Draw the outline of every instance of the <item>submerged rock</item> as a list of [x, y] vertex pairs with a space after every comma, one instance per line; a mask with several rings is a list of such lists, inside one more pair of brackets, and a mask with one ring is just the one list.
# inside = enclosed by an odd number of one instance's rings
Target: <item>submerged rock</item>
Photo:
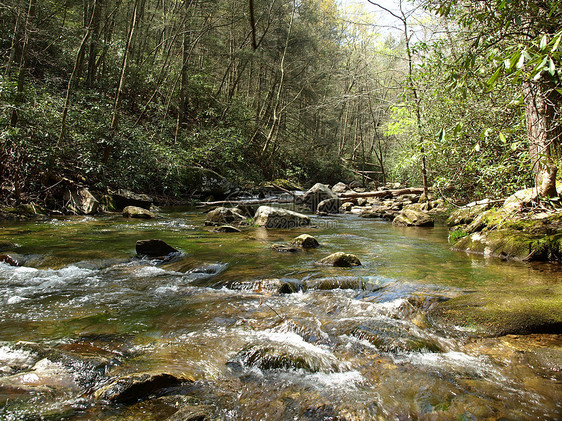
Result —
[[426, 213], [421, 211], [417, 211], [412, 209], [404, 209], [401, 213], [397, 215], [393, 221], [393, 225], [402, 226], [430, 227], [434, 226], [434, 221], [432, 217]]
[[297, 247], [285, 244], [275, 244], [271, 247], [273, 251], [282, 252], [288, 252], [292, 253], [300, 251], [301, 250]]
[[372, 291], [377, 290], [383, 287], [382, 285], [373, 283], [359, 277], [334, 277], [330, 278], [311, 279], [306, 281], [307, 289], [322, 290], [346, 289], [361, 290], [368, 290]]
[[221, 233], [236, 233], [234, 232], [240, 233], [241, 231], [240, 229], [235, 227], [231, 225], [223, 225], [218, 227], [213, 231]]
[[322, 259], [315, 264], [319, 265], [341, 267], [346, 267], [357, 266], [362, 265], [360, 261], [355, 255], [342, 252], [336, 252]]
[[167, 373], [137, 373], [121, 377], [108, 385], [96, 391], [94, 396], [98, 399], [110, 401], [114, 403], [129, 404], [134, 403], [147, 398], [151, 395], [160, 393], [164, 394], [166, 389], [181, 385], [182, 383], [193, 382], [193, 378], [187, 377], [182, 377]]
[[213, 406], [207, 405], [182, 405], [180, 409], [173, 415], [166, 419], [166, 421], [209, 421], [213, 419], [213, 415], [215, 411]]
[[138, 240], [136, 243], [136, 252], [139, 257], [160, 257], [169, 255], [173, 253], [178, 253], [178, 250], [169, 245], [162, 240], [156, 239], [151, 239], [149, 240]]
[[256, 344], [248, 346], [227, 362], [228, 366], [236, 370], [241, 370], [252, 367], [262, 370], [275, 370], [279, 371], [300, 370], [313, 373], [318, 372], [341, 372], [337, 359], [332, 355], [320, 349], [316, 352], [311, 347], [294, 345], [290, 343], [273, 342], [266, 344]]
[[435, 341], [427, 337], [417, 335], [401, 327], [397, 324], [386, 324], [383, 322], [372, 322], [359, 326], [352, 330], [348, 335], [367, 341], [383, 352], [421, 352], [421, 351], [438, 353], [443, 351], [441, 346]]
[[236, 208], [218, 207], [208, 212], [205, 221], [205, 225], [215, 226], [219, 226], [231, 224], [239, 224], [246, 220], [246, 218], [240, 209]]
[[289, 294], [302, 290], [302, 286], [298, 281], [290, 279], [276, 279], [263, 279], [247, 281], [240, 281], [234, 282], [229, 285], [229, 288], [233, 290], [250, 291], [260, 293]]
[[308, 216], [292, 211], [280, 208], [276, 208], [268, 206], [260, 206], [256, 212], [255, 217], [255, 224], [259, 226], [263, 226], [267, 228], [279, 228], [288, 229], [310, 224], [310, 219]]
[[303, 234], [291, 240], [289, 244], [294, 246], [299, 247], [306, 249], [315, 248], [319, 247], [320, 245], [316, 239], [312, 236], [308, 234]]
[[132, 206], [128, 206], [123, 209], [123, 216], [127, 218], [151, 219], [156, 217], [156, 214], [155, 214], [148, 210], [140, 207]]

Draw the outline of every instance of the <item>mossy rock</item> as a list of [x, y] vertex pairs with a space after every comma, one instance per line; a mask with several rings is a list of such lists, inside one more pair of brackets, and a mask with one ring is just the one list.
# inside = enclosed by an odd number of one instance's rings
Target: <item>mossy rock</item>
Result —
[[531, 287], [517, 286], [505, 287], [462, 295], [437, 304], [428, 312], [428, 320], [435, 325], [453, 325], [463, 328], [466, 333], [485, 336], [499, 336], [509, 334], [556, 333], [562, 332], [562, 285], [536, 286]]
[[562, 233], [553, 235], [543, 235], [539, 232], [528, 232], [528, 230], [505, 228], [491, 230], [485, 230], [478, 232], [474, 232], [466, 236], [460, 238], [455, 242], [451, 241], [454, 249], [481, 254], [487, 256], [526, 261], [562, 261]]
[[315, 264], [323, 266], [346, 267], [357, 266], [361, 265], [360, 261], [355, 255], [342, 252], [336, 252], [322, 259]]
[[289, 244], [294, 246], [299, 247], [306, 249], [315, 248], [319, 247], [319, 242], [312, 236], [308, 234], [303, 234], [299, 236], [294, 238]]

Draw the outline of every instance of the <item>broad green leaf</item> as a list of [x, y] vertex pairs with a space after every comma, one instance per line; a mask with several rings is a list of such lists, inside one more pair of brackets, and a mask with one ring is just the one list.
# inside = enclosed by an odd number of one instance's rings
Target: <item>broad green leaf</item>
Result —
[[517, 150], [518, 146], [518, 142], [515, 142], [511, 144], [511, 148], [513, 151]]
[[480, 151], [480, 145], [478, 144], [476, 144], [474, 148], [475, 151], [478, 152]]
[[503, 71], [503, 66], [500, 66], [490, 78], [487, 82], [487, 83], [489, 86], [489, 87], [488, 91], [492, 90], [501, 75], [502, 75]]
[[507, 140], [505, 136], [502, 132], [499, 132], [499, 137], [501, 141], [501, 142], [505, 144], [507, 141]]
[[536, 66], [535, 67], [531, 73], [532, 76], [533, 74], [533, 80], [538, 80], [540, 77], [542, 70], [544, 70], [544, 66], [545, 66], [549, 57], [547, 56], [545, 56], [540, 63]]

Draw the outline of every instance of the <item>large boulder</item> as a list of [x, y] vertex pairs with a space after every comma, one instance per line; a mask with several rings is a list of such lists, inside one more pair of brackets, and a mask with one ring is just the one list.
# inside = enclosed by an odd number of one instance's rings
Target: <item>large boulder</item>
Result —
[[473, 222], [477, 216], [491, 208], [492, 202], [488, 199], [484, 200], [470, 203], [452, 212], [446, 222], [448, 226], [467, 225]]
[[401, 213], [397, 215], [393, 221], [393, 225], [404, 226], [431, 227], [434, 226], [434, 221], [432, 217], [425, 212], [419, 211], [412, 209], [404, 209]]
[[125, 207], [130, 206], [134, 206], [146, 209], [150, 209], [154, 201], [147, 195], [134, 193], [128, 190], [121, 189], [116, 192], [112, 194], [112, 201], [115, 207], [115, 211], [122, 211]]
[[332, 199], [337, 198], [337, 195], [330, 189], [328, 185], [317, 183], [307, 191], [303, 197], [303, 202], [310, 207], [311, 211], [315, 212], [319, 203], [327, 199]]
[[153, 213], [146, 209], [134, 206], [128, 206], [123, 209], [123, 216], [127, 218], [152, 219], [151, 218], [156, 218], [156, 214]]
[[342, 193], [343, 193], [349, 189], [349, 187], [345, 184], [343, 182], [339, 182], [333, 186], [332, 187], [332, 191], [337, 194]]
[[538, 197], [538, 191], [534, 188], [530, 188], [518, 191], [506, 199], [503, 205], [502, 210], [508, 212], [516, 212], [533, 205], [537, 201]]
[[219, 226], [231, 224], [239, 224], [243, 222], [246, 218], [240, 209], [236, 208], [218, 207], [208, 212], [205, 222], [205, 225], [212, 226]]
[[293, 228], [310, 224], [310, 219], [308, 216], [292, 211], [280, 208], [276, 208], [268, 206], [260, 206], [256, 212], [255, 217], [255, 225], [262, 226], [268, 228]]
[[178, 250], [169, 245], [162, 240], [156, 239], [151, 239], [149, 240], [138, 240], [136, 244], [136, 252], [139, 257], [159, 257], [166, 256], [173, 253], [178, 253]]
[[315, 264], [325, 266], [346, 267], [357, 266], [362, 265], [360, 261], [355, 255], [342, 252], [336, 252], [322, 259]]
[[73, 213], [84, 215], [89, 215], [97, 213], [99, 209], [99, 202], [90, 192], [87, 188], [72, 188], [65, 191], [63, 198], [67, 204], [67, 208]]
[[316, 212], [316, 213], [321, 214], [332, 214], [339, 213], [339, 210], [341, 206], [342, 202], [340, 198], [333, 198], [331, 199], [327, 199], [320, 202], [317, 207]]
[[233, 192], [234, 186], [223, 176], [213, 170], [196, 167], [192, 167], [191, 170], [193, 179], [190, 181], [196, 188], [197, 192], [204, 196], [211, 196], [224, 197]]

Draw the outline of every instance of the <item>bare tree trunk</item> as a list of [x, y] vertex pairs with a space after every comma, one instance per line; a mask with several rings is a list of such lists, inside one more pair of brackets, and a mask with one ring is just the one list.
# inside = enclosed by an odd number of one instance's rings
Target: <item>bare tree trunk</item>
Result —
[[100, 35], [100, 28], [101, 14], [103, 6], [103, 0], [94, 0], [89, 24], [87, 34], [90, 33], [90, 43], [89, 47], [87, 73], [86, 83], [88, 87], [92, 87], [95, 80], [97, 69], [97, 58]]
[[[110, 127], [111, 135], [114, 136], [118, 130], [119, 114], [119, 107], [124, 86], [126, 74], [129, 55], [137, 20], [137, 13], [139, 2], [141, 0], [135, 0], [133, 8], [131, 22], [125, 48], [118, 86], [114, 103], [111, 125]], [[112, 145], [107, 144], [104, 151], [103, 162], [105, 165], [109, 161]]]
[[12, 113], [10, 124], [12, 127], [16, 127], [19, 118], [18, 109], [23, 101], [23, 94], [25, 82], [25, 72], [27, 57], [27, 51], [29, 43], [29, 23], [32, 16], [33, 16], [35, 4], [35, 0], [29, 0], [23, 32], [23, 39], [20, 51], [20, 55], [17, 85], [17, 89], [14, 106]]
[[539, 194], [544, 197], [554, 197], [558, 196], [556, 188], [556, 177], [558, 169], [555, 160], [558, 156], [558, 147], [562, 134], [562, 125], [557, 121], [561, 117], [556, 115], [556, 106], [559, 101], [558, 94], [555, 90], [549, 89], [545, 82], [540, 80], [538, 81], [526, 81], [523, 85], [527, 131], [530, 145], [530, 155], [532, 162]]
[[61, 124], [61, 128], [57, 144], [59, 146], [65, 134], [66, 128], [66, 123], [68, 114], [68, 110], [70, 105], [70, 99], [72, 92], [72, 88], [74, 80], [80, 65], [80, 57], [83, 56], [86, 44], [88, 39], [91, 35], [92, 29], [92, 24], [96, 13], [97, 0], [94, 0], [92, 8], [91, 16], [90, 21], [86, 29], [86, 32], [79, 47], [75, 60], [74, 66], [68, 82], [66, 95]]
[[293, 0], [292, 11], [286, 40], [280, 64], [280, 80], [277, 91], [273, 111], [273, 120], [267, 137], [261, 152], [262, 157], [265, 154], [277, 130], [280, 118], [279, 114], [279, 110], [281, 99], [281, 93], [284, 85], [285, 69], [285, 60], [291, 35], [296, 8], [296, 0]]

